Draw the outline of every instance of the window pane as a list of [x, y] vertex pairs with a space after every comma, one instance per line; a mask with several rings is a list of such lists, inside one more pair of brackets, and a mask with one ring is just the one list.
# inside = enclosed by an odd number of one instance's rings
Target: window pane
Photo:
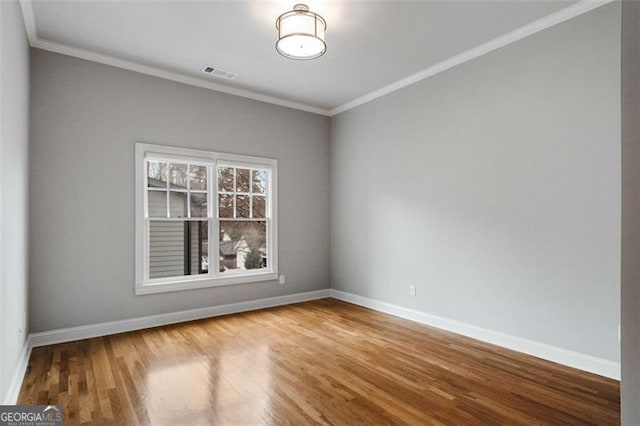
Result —
[[[208, 273], [209, 267], [209, 234], [208, 221], [196, 221], [198, 222], [192, 222], [192, 244], [194, 244], [198, 250], [199, 261], [198, 261], [199, 273]], [[195, 259], [195, 256], [191, 255], [192, 259]], [[192, 268], [192, 274], [194, 274], [193, 267]]]
[[170, 164], [170, 187], [176, 189], [187, 189], [187, 164]]
[[176, 218], [179, 217], [187, 217], [187, 193], [171, 191], [170, 194], [170, 217]]
[[207, 193], [190, 193], [191, 211], [191, 217], [207, 217]]
[[241, 218], [250, 218], [250, 208], [249, 204], [250, 196], [246, 195], [236, 195], [236, 216], [234, 217]]
[[236, 169], [236, 180], [237, 178], [236, 187], [236, 192], [249, 192], [250, 184], [250, 170], [246, 169]]
[[265, 196], [253, 195], [252, 198], [252, 217], [255, 218], [264, 218], [265, 216]]
[[217, 170], [218, 189], [221, 191], [234, 192], [234, 169], [229, 167], [219, 167]]
[[218, 199], [219, 217], [228, 218], [233, 218], [233, 195], [227, 194], [219, 194]]
[[238, 270], [259, 269], [267, 267], [266, 236], [266, 221], [220, 221], [220, 272], [231, 270]]
[[148, 191], [148, 217], [167, 217], [167, 195], [166, 191]]
[[149, 224], [149, 278], [175, 277], [208, 273], [208, 221], [152, 221]]
[[207, 168], [204, 166], [196, 166], [190, 165], [189, 169], [190, 189], [195, 190], [207, 190]]
[[253, 193], [265, 194], [266, 185], [266, 171], [258, 170], [252, 170], [252, 189]]
[[167, 188], [167, 171], [168, 167], [166, 163], [162, 162], [152, 161], [148, 161], [147, 165], [148, 187], [159, 188]]

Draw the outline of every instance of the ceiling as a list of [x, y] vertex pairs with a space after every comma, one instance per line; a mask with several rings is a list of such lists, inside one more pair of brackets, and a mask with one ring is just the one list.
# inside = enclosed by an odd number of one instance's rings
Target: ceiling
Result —
[[[573, 1], [385, 1], [309, 0], [307, 4], [327, 20], [327, 53], [321, 58], [310, 61], [293, 61], [280, 56], [275, 49], [275, 20], [279, 14], [291, 9], [295, 1], [177, 1], [90, 1], [22, 0], [26, 22], [32, 40], [40, 40], [42, 47], [48, 42], [127, 61], [224, 86], [299, 104], [327, 112], [505, 34], [573, 5]], [[236, 80], [230, 81], [206, 75], [200, 71], [206, 64], [239, 74]]]

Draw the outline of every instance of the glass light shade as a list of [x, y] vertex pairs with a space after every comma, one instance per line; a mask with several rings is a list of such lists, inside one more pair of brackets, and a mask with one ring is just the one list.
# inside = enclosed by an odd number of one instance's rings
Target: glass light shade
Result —
[[326, 52], [325, 34], [326, 28], [326, 23], [322, 17], [310, 11], [306, 5], [299, 4], [294, 6], [294, 10], [285, 13], [278, 18], [276, 22], [276, 27], [278, 30], [278, 40], [276, 44], [276, 48], [279, 53], [288, 58], [305, 60], [317, 58]]

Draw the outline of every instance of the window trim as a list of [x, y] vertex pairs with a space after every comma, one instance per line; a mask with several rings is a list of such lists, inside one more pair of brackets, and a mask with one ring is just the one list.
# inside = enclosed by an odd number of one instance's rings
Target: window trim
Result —
[[[273, 159], [175, 147], [139, 142], [135, 142], [135, 294], [139, 295], [258, 282], [276, 280], [278, 276], [277, 211], [277, 160]], [[146, 160], [149, 156], [153, 159], [179, 160], [198, 165], [207, 165], [210, 171], [207, 181], [207, 186], [208, 212], [206, 219], [209, 223], [209, 274], [148, 279], [148, 235], [146, 211], [147, 199], [146, 176]], [[219, 225], [218, 214], [217, 169], [218, 165], [232, 165], [236, 167], [260, 168], [268, 171], [266, 194], [265, 219], [267, 223], [267, 244], [268, 261], [267, 268], [256, 270], [260, 272], [232, 272], [222, 277], [219, 272], [219, 256], [213, 254], [219, 252], [218, 231]], [[195, 220], [202, 220], [198, 218], [189, 218]], [[154, 220], [163, 218], [150, 218]]]

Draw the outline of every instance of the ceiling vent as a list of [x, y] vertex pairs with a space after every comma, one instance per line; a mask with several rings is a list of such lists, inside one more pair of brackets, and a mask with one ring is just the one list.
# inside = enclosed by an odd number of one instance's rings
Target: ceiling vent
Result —
[[203, 74], [204, 73], [218, 78], [228, 79], [226, 80], [232, 80], [236, 79], [238, 75], [236, 73], [232, 73], [221, 69], [210, 66], [207, 66], [202, 69]]

